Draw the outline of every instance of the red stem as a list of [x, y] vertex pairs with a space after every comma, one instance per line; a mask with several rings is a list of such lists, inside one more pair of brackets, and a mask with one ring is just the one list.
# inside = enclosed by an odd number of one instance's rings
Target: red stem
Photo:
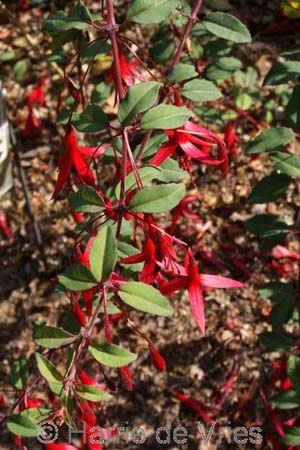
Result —
[[202, 5], [203, 1], [204, 0], [197, 0], [197, 1], [190, 17], [189, 18], [184, 34], [182, 37], [173, 62], [173, 66], [177, 64], [180, 60], [185, 44], [191, 32], [192, 28], [194, 24], [197, 20], [197, 16]]

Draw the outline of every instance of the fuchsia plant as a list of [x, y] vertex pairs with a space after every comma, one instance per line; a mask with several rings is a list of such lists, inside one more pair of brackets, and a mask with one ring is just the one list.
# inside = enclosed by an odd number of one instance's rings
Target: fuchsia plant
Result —
[[[223, 139], [200, 124], [193, 110], [193, 97], [211, 101], [221, 95], [214, 83], [199, 77], [193, 62], [180, 64], [183, 55], [186, 60], [192, 26], [197, 22], [202, 1], [197, 1], [185, 24], [177, 51], [167, 73], [138, 45], [125, 36], [124, 24], [116, 23], [114, 1], [108, 0], [102, 4], [102, 17], [95, 16], [79, 1], [69, 14], [59, 11], [46, 19], [45, 29], [52, 34], [54, 51], [66, 43], [74, 43], [73, 53], [64, 66], [65, 85], [71, 97], [70, 108], [62, 121], [64, 132], [58, 158], [58, 175], [52, 199], [59, 201], [67, 197], [77, 226], [72, 263], [57, 279], [59, 286], [67, 295], [76, 321], [71, 327], [54, 327], [41, 323], [34, 324], [34, 339], [39, 349], [28, 363], [22, 356], [13, 364], [12, 381], [21, 394], [7, 421], [9, 430], [17, 435], [15, 448], [25, 448], [21, 437], [35, 436], [37, 424], [45, 420], [53, 420], [60, 426], [84, 421], [88, 424], [87, 435], [96, 423], [96, 414], [120, 384], [108, 374], [109, 368], [116, 368], [125, 388], [133, 389], [130, 365], [138, 356], [119, 343], [118, 326], [119, 319], [147, 343], [155, 366], [162, 371], [166, 371], [167, 364], [153, 343], [131, 320], [132, 309], [150, 314], [167, 317], [172, 314], [172, 293], [187, 289], [192, 313], [203, 335], [205, 331], [204, 289], [243, 287], [243, 283], [216, 275], [202, 274], [194, 257], [193, 249], [176, 234], [177, 224], [181, 214], [199, 223], [190, 203], [198, 198], [187, 194], [185, 186], [198, 165], [218, 166], [226, 177], [229, 171], [228, 150]], [[86, 84], [92, 64], [98, 52], [111, 52], [112, 66], [107, 78], [114, 93], [116, 115], [107, 115], [87, 93]], [[242, 43], [250, 42], [249, 32], [236, 18], [226, 13], [211, 13], [202, 21], [208, 33]], [[167, 19], [178, 1], [168, 0], [161, 9], [158, 1], [133, 0], [128, 8], [127, 19], [141, 25]], [[35, 104], [43, 106], [42, 80], [29, 97], [29, 112]], [[226, 141], [233, 153], [236, 137], [232, 127], [226, 130]], [[47, 444], [47, 450], [74, 450], [72, 444]], [[109, 184], [103, 174], [107, 167], [115, 172]], [[89, 448], [95, 450], [103, 447], [88, 441]], [[27, 128], [37, 128], [30, 118]], [[46, 395], [35, 394], [42, 390]], [[79, 144], [85, 140], [90, 144]]]

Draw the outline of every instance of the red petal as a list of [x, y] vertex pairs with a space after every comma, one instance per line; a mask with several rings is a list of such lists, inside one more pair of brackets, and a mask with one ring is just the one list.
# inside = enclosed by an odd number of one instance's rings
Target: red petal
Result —
[[170, 145], [167, 143], [161, 147], [157, 151], [156, 153], [150, 162], [150, 166], [151, 165], [157, 166], [164, 162], [167, 158], [173, 154], [176, 149], [176, 145]]
[[187, 277], [179, 277], [181, 278], [176, 278], [170, 281], [165, 283], [160, 286], [160, 292], [165, 295], [170, 295], [175, 292], [179, 290], [187, 288], [188, 284], [188, 280]]
[[214, 288], [240, 288], [245, 286], [245, 283], [240, 282], [232, 279], [221, 276], [206, 274], [201, 274], [200, 276], [202, 285], [205, 287]]
[[86, 156], [91, 158], [95, 158], [100, 156], [111, 146], [107, 144], [104, 144], [97, 147], [79, 147], [80, 152], [84, 154]]
[[205, 315], [204, 300], [201, 288], [200, 281], [200, 277], [198, 281], [194, 280], [190, 281], [188, 288], [190, 305], [193, 316], [201, 332], [205, 335]]
[[52, 196], [53, 199], [57, 198], [57, 197], [64, 185], [68, 179], [69, 178], [72, 166], [72, 160], [70, 155], [68, 151], [66, 151], [65, 154], [60, 156], [59, 161], [59, 173], [58, 178], [56, 182], [54, 192]]
[[166, 371], [166, 363], [163, 357], [152, 343], [150, 344], [149, 342], [149, 347], [153, 361], [154, 364], [157, 369], [163, 372]]
[[46, 449], [49, 450], [77, 450], [79, 449], [73, 446], [74, 445], [59, 443], [52, 443], [50, 444], [46, 444]]

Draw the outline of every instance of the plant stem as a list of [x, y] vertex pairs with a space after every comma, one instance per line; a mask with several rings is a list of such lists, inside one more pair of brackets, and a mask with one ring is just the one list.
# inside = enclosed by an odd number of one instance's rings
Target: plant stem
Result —
[[204, 0], [197, 0], [194, 8], [186, 26], [185, 32], [184, 33], [182, 37], [173, 62], [173, 66], [177, 64], [180, 60], [185, 44], [191, 32], [193, 26], [197, 19], [197, 16], [202, 5], [203, 1]]
[[112, 46], [113, 62], [114, 73], [115, 81], [115, 87], [120, 101], [124, 98], [124, 91], [122, 83], [121, 70], [119, 56], [119, 50], [117, 41], [116, 36], [118, 29], [115, 19], [113, 0], [107, 0], [107, 23], [110, 28], [109, 34]]

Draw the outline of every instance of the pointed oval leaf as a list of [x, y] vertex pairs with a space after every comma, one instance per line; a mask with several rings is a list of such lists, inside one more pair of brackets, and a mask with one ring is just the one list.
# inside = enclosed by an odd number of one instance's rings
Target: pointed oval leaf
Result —
[[279, 62], [272, 66], [266, 77], [264, 81], [264, 85], [277, 85], [286, 83], [291, 80], [298, 78], [300, 75], [300, 62], [296, 61], [287, 61], [285, 62]]
[[282, 392], [281, 392], [273, 397], [271, 402], [276, 408], [281, 409], [288, 409], [299, 408], [300, 406], [300, 391], [292, 390], [294, 389], [289, 389], [289, 390]]
[[259, 339], [264, 346], [273, 351], [280, 352], [284, 352], [290, 349], [290, 348], [293, 343], [293, 341], [290, 336], [287, 336], [280, 333], [272, 332], [265, 332], [261, 334], [260, 333]]
[[134, 212], [157, 213], [171, 210], [176, 206], [185, 195], [185, 188], [183, 184], [170, 183], [165, 185], [153, 186], [147, 187], [137, 192], [131, 200], [129, 206], [130, 210]]
[[58, 276], [59, 282], [67, 289], [73, 292], [86, 290], [90, 289], [96, 285], [97, 281], [93, 275], [88, 268], [81, 264], [73, 264], [62, 274]]
[[147, 24], [158, 23], [168, 18], [171, 12], [175, 10], [178, 2], [178, 0], [133, 0], [129, 5], [127, 12], [127, 17], [131, 20], [138, 23]]
[[288, 153], [281, 152], [277, 152], [271, 156], [271, 160], [277, 169], [278, 169], [284, 174], [290, 176], [300, 177], [300, 157], [298, 156], [292, 155]]
[[8, 419], [7, 424], [8, 429], [14, 434], [19, 436], [26, 437], [33, 437], [37, 435], [37, 427], [35, 423], [34, 423], [28, 418], [21, 414], [16, 414], [18, 415], [13, 415]]
[[97, 192], [93, 187], [86, 185], [80, 185], [78, 192], [69, 194], [68, 198], [71, 208], [76, 212], [85, 212], [96, 213], [102, 210], [102, 208], [104, 205], [103, 201]]
[[300, 356], [294, 355], [290, 355], [288, 359], [288, 364], [287, 373], [290, 380], [292, 384], [293, 388], [299, 391], [300, 389]]
[[101, 131], [107, 127], [109, 121], [107, 116], [98, 105], [94, 104], [90, 104], [83, 112], [73, 117], [73, 123], [76, 129], [81, 132], [88, 133], [92, 133]]
[[174, 312], [167, 298], [164, 296], [156, 289], [152, 286], [141, 282], [128, 282], [120, 287], [118, 294], [124, 303], [132, 307], [141, 311], [161, 316], [169, 316]]
[[268, 238], [277, 235], [285, 235], [290, 228], [283, 219], [278, 216], [269, 214], [261, 214], [253, 217], [245, 222], [245, 226], [253, 233], [262, 238]]
[[13, 361], [11, 369], [11, 382], [13, 386], [17, 389], [23, 389], [26, 387], [28, 380], [28, 370], [27, 363], [26, 359], [22, 356], [19, 357], [19, 358], [14, 361]]
[[122, 367], [129, 364], [137, 359], [137, 355], [122, 347], [114, 344], [109, 344], [104, 341], [94, 340], [89, 347], [89, 351], [94, 357], [97, 361], [104, 365], [111, 367]]
[[112, 397], [111, 396], [110, 394], [104, 391], [98, 387], [89, 385], [79, 384], [81, 385], [77, 385], [76, 390], [77, 395], [82, 398], [88, 401], [94, 402], [98, 402], [106, 400], [107, 400]]
[[214, 12], [207, 15], [202, 23], [206, 30], [214, 35], [224, 39], [238, 43], [247, 43], [251, 42], [251, 36], [246, 26], [235, 17], [230, 14], [222, 12]]
[[192, 80], [186, 83], [183, 88], [181, 92], [183, 96], [196, 102], [206, 101], [210, 101], [218, 99], [223, 96], [222, 94], [212, 81], [204, 80]]
[[288, 103], [285, 109], [285, 114], [286, 120], [288, 125], [296, 129], [299, 129], [300, 125], [300, 88], [297, 84], [293, 90]]
[[59, 383], [63, 381], [63, 377], [59, 371], [56, 368], [49, 360], [39, 353], [35, 353], [38, 368], [42, 376], [50, 383]]
[[93, 275], [97, 281], [106, 281], [110, 276], [114, 268], [116, 257], [116, 251], [115, 236], [111, 226], [104, 226], [99, 230], [95, 239], [91, 247], [89, 258], [90, 263], [91, 271]]
[[290, 177], [284, 174], [272, 174], [259, 181], [259, 182], [253, 189], [248, 199], [249, 203], [266, 203], [275, 200], [285, 194], [289, 186], [290, 182]]
[[290, 427], [285, 427], [284, 432], [285, 430], [285, 433], [283, 439], [283, 440], [286, 445], [295, 447], [300, 445], [300, 427], [292, 426]]
[[129, 89], [124, 100], [121, 102], [118, 117], [122, 124], [127, 125], [131, 122], [135, 115], [144, 112], [148, 109], [153, 106], [156, 101], [157, 101], [160, 84], [154, 81], [145, 82], [135, 85]]
[[258, 153], [267, 152], [277, 149], [278, 147], [286, 145], [294, 139], [294, 134], [291, 129], [284, 127], [276, 127], [262, 132], [252, 141], [248, 145], [246, 151], [247, 154], [254, 154]]
[[198, 74], [193, 65], [189, 64], [182, 63], [178, 63], [172, 70], [168, 76], [169, 79], [175, 83], [176, 83], [193, 78], [198, 76]]
[[[143, 184], [146, 184], [155, 179], [159, 180], [160, 179], [161, 167], [155, 166], [145, 166], [139, 169], [138, 168], [138, 173]], [[130, 172], [127, 176], [125, 180], [125, 190], [126, 192], [137, 188], [137, 184], [135, 176], [133, 172]], [[119, 197], [121, 188], [121, 181], [116, 187], [116, 188], [115, 192], [117, 197]]]
[[40, 324], [34, 324], [33, 337], [36, 343], [41, 346], [47, 348], [58, 348], [64, 345], [71, 344], [69, 343], [73, 342], [77, 337], [69, 333], [61, 328], [57, 328], [49, 326], [43, 324], [39, 325]]
[[146, 112], [142, 119], [141, 124], [141, 129], [149, 129], [153, 128], [160, 129], [171, 129], [176, 128], [184, 124], [191, 116], [192, 112], [185, 107], [179, 107], [172, 105], [161, 104]]

